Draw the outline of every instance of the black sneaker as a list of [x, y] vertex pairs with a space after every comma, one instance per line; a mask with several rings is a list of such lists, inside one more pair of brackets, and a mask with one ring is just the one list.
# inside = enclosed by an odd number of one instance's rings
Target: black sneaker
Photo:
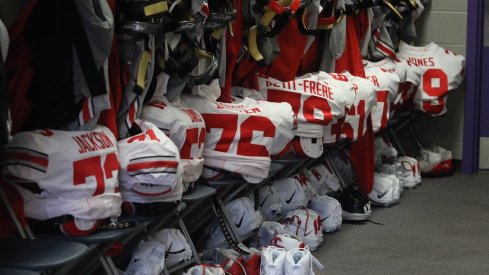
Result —
[[355, 185], [351, 185], [345, 189], [344, 189], [342, 193], [337, 199], [340, 203], [342, 207], [343, 215], [342, 213], [343, 220], [358, 221], [367, 220], [370, 216], [372, 212], [369, 198], [361, 191], [356, 188], [355, 189]]

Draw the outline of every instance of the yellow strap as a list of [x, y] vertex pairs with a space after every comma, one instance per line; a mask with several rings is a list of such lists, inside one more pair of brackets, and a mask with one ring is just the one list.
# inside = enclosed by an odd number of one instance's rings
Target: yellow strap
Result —
[[221, 37], [225, 29], [226, 28], [220, 28], [222, 29], [217, 29], [212, 32], [211, 35], [214, 39], [219, 40]]
[[260, 24], [264, 26], [269, 26], [274, 17], [275, 17], [276, 13], [274, 11], [270, 10], [266, 11], [265, 12], [260, 20]]
[[142, 56], [138, 66], [137, 77], [136, 81], [136, 85], [139, 86], [144, 92], [145, 86], [145, 80], [146, 74], [150, 60], [151, 56], [149, 52], [145, 51]]
[[253, 58], [255, 61], [259, 61], [264, 59], [264, 58], [260, 52], [259, 52], [257, 44], [257, 26], [252, 26], [254, 27], [249, 28], [248, 37], [248, 49], [250, 54]]
[[386, 4], [389, 8], [392, 11], [401, 19], [403, 19], [403, 17], [395, 7], [390, 3], [389, 2], [384, 0], [384, 4]]
[[144, 12], [145, 16], [150, 16], [168, 11], [168, 4], [166, 1], [162, 1], [157, 3], [149, 5], [144, 7]]

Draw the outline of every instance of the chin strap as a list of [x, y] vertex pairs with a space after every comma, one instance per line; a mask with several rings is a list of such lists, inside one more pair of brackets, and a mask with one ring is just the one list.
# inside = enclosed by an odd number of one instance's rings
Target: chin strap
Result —
[[328, 17], [319, 17], [317, 20], [317, 24], [316, 29], [310, 29], [306, 26], [306, 22], [308, 15], [307, 10], [307, 6], [302, 6], [297, 12], [297, 24], [299, 29], [303, 34], [308, 35], [318, 35], [326, 31], [330, 30], [340, 23], [341, 23], [345, 16], [345, 10], [341, 9], [335, 9], [337, 0], [336, 0], [331, 3], [331, 10], [327, 16]]

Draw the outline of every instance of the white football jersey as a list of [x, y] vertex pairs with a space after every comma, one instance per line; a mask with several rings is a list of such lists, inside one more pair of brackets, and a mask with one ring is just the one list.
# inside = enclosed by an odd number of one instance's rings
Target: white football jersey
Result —
[[463, 56], [456, 54], [433, 43], [423, 47], [417, 47], [411, 46], [401, 40], [399, 47], [398, 57], [418, 66], [423, 70], [422, 79], [414, 98], [415, 109], [416, 108], [433, 115], [443, 115], [446, 111], [446, 102], [448, 91], [456, 89], [460, 85], [464, 78], [465, 60]]
[[334, 117], [331, 123], [323, 127], [323, 144], [333, 144], [337, 142], [340, 138], [342, 130], [342, 126], [345, 120], [346, 115], [355, 102], [356, 93], [351, 79], [344, 75], [335, 73], [317, 72], [319, 73], [315, 73], [319, 79], [334, 82], [342, 91], [342, 96], [345, 96], [345, 116], [341, 117]]
[[386, 61], [376, 62], [371, 62], [364, 60], [365, 75], [372, 83], [376, 88], [377, 98], [377, 102], [372, 111], [372, 123], [374, 132], [377, 132], [381, 129], [387, 127], [387, 122], [390, 117], [390, 112], [391, 106], [396, 100], [400, 83], [400, 78], [396, 71], [395, 67], [388, 68], [383, 66]]
[[401, 108], [399, 107], [404, 106], [411, 107], [407, 105], [412, 103], [418, 87], [421, 83], [423, 72], [422, 68], [404, 59], [399, 59], [399, 62], [396, 63], [397, 67], [396, 68], [402, 67], [406, 72], [406, 77], [403, 83], [401, 83], [399, 89], [398, 98], [395, 102], [393, 108], [396, 109]]
[[4, 177], [16, 186], [24, 200], [24, 211], [27, 217], [44, 220], [65, 215], [71, 215], [82, 220], [95, 220], [120, 216], [122, 200], [118, 188], [118, 180], [119, 164], [117, 147], [115, 137], [109, 129], [103, 126], [97, 126], [91, 131], [75, 131], [41, 130], [21, 132], [14, 136], [12, 142], [5, 146], [3, 173]]
[[[340, 87], [336, 86], [332, 78], [327, 78], [320, 79], [316, 74], [307, 74], [291, 81], [283, 82], [270, 77], [262, 76], [257, 77], [259, 90], [263, 97], [272, 102], [285, 102], [289, 103], [297, 116], [298, 124], [296, 135], [301, 138], [300, 143], [304, 154], [310, 157], [316, 158], [320, 156], [322, 152], [322, 148], [324, 127], [328, 126], [335, 118], [340, 118], [345, 116], [345, 107], [349, 100], [347, 94], [342, 91]], [[310, 147], [316, 143], [319, 145], [315, 150], [305, 149]], [[314, 139], [310, 142], [304, 138]], [[319, 143], [313, 140], [319, 138]]]
[[204, 161], [203, 156], [204, 144], [206, 132], [204, 120], [201, 114], [195, 109], [178, 106], [175, 104], [170, 104], [165, 97], [154, 97], [146, 105], [143, 109], [141, 118], [153, 123], [168, 136], [175, 144], [179, 148], [181, 161], [183, 165], [183, 182], [188, 183], [196, 181], [202, 173], [202, 169]]
[[183, 190], [182, 181], [182, 166], [180, 162], [180, 157], [178, 149], [171, 139], [167, 137], [164, 133], [153, 124], [149, 122], [137, 119], [135, 122], [141, 129], [141, 133], [119, 141], [117, 145], [119, 150], [121, 170], [119, 174], [120, 189], [124, 201], [142, 203], [165, 202], [172, 202], [181, 199]]
[[201, 97], [183, 94], [181, 98], [182, 103], [192, 107], [199, 111], [204, 119], [206, 128], [206, 134], [204, 146], [204, 165], [240, 174], [248, 181], [256, 183], [267, 177], [271, 160], [270, 156], [280, 153], [288, 146], [293, 137], [294, 117], [292, 109], [289, 104], [260, 101], [247, 97], [240, 102], [228, 103], [215, 102]]

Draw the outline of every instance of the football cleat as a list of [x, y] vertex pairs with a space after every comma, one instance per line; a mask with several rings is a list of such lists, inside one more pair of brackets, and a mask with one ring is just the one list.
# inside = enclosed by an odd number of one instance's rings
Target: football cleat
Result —
[[259, 206], [266, 220], [276, 220], [281, 217], [282, 213], [282, 203], [279, 197], [277, 196], [273, 186], [266, 185], [259, 189]]
[[245, 275], [244, 259], [243, 256], [234, 250], [225, 248], [215, 248], [216, 253], [214, 259], [224, 270], [226, 274], [241, 275]]
[[272, 246], [267, 247], [263, 248], [261, 254], [260, 275], [282, 275], [284, 270], [286, 251], [285, 249]]
[[191, 249], [186, 239], [179, 229], [172, 228], [168, 228], [159, 231], [153, 234], [153, 239], [158, 241], [165, 246], [166, 250], [165, 257], [165, 263], [167, 268], [171, 268], [181, 263], [183, 263], [191, 259], [192, 255]]
[[246, 273], [244, 274], [249, 275], [259, 275], [260, 273], [261, 254], [260, 251], [254, 248], [250, 248], [251, 253], [243, 256], [245, 263], [244, 261], [244, 266]]
[[400, 180], [403, 188], [409, 188], [407, 189], [415, 188], [421, 181], [421, 177], [418, 162], [415, 158], [404, 156], [398, 158], [397, 165], [397, 176]]
[[313, 262], [323, 271], [324, 267], [311, 253], [307, 247], [305, 248], [298, 248], [287, 251], [285, 259], [284, 272], [285, 275], [314, 275], [313, 266], [312, 267]]
[[350, 221], [358, 221], [367, 220], [370, 216], [372, 211], [371, 208], [369, 197], [367, 196], [354, 185], [350, 185], [350, 186], [343, 190], [342, 194], [337, 198], [341, 205], [342, 209], [342, 219]]
[[210, 223], [206, 229], [210, 231], [210, 235], [209, 238], [206, 243], [206, 248], [212, 248], [220, 245], [221, 244], [226, 242], [226, 240], [221, 228], [220, 227], [218, 223], [217, 219], [213, 219], [211, 223]]
[[430, 151], [440, 154], [442, 160], [441, 167], [440, 169], [443, 171], [444, 175], [449, 175], [453, 174], [452, 152], [439, 146], [435, 146], [431, 148], [430, 147]]
[[341, 227], [342, 221], [342, 211], [341, 204], [335, 199], [325, 195], [312, 198], [310, 208], [316, 211], [320, 215], [320, 219], [323, 228], [323, 232], [333, 232], [337, 230]]
[[289, 250], [296, 248], [303, 248], [306, 246], [305, 245], [300, 238], [293, 234], [288, 233], [286, 234], [281, 234], [272, 239], [271, 244], [273, 246], [283, 248], [288, 251]]
[[165, 246], [158, 241], [150, 238], [147, 240], [141, 240], [134, 251], [131, 259], [125, 273], [123, 274], [138, 275], [158, 275], [162, 272], [165, 265]]
[[395, 197], [395, 188], [393, 183], [391, 179], [384, 175], [383, 174], [375, 173], [374, 178], [374, 184], [372, 190], [372, 192], [368, 195], [372, 203], [376, 205], [385, 206], [390, 206], [396, 202]]
[[268, 221], [264, 221], [261, 225], [259, 229], [257, 234], [258, 238], [258, 246], [259, 248], [270, 245], [272, 244], [272, 240], [278, 235], [286, 232], [282, 224], [278, 223], [279, 222]]
[[261, 211], [255, 211], [253, 203], [249, 197], [240, 197], [226, 204], [227, 209], [232, 222], [233, 222], [237, 230], [237, 234], [240, 236], [244, 236], [252, 232], [252, 230], [256, 229], [260, 226], [264, 219], [260, 212]]
[[417, 159], [418, 159], [419, 165], [421, 171], [421, 175], [427, 177], [437, 177], [442, 176], [444, 175], [443, 168], [443, 164], [442, 156], [438, 153], [430, 151], [425, 149], [421, 149], [420, 154]]
[[340, 180], [338, 178], [330, 169], [326, 164], [319, 164], [305, 171], [306, 174], [309, 180], [315, 188], [319, 195], [325, 195], [340, 192], [341, 188]]
[[319, 214], [313, 210], [302, 207], [288, 213], [282, 224], [284, 225], [284, 229], [290, 233], [294, 234], [300, 238], [304, 243], [312, 251], [316, 250], [323, 241], [322, 227], [320, 219]]
[[286, 178], [273, 181], [272, 185], [277, 195], [280, 199], [282, 204], [282, 217], [288, 213], [286, 212], [292, 211], [300, 207], [305, 207], [308, 203], [308, 199], [305, 190], [301, 184], [297, 179], [290, 177], [292, 178]]
[[395, 174], [381, 174], [384, 176], [390, 179], [392, 183], [393, 189], [392, 188], [393, 194], [393, 198], [394, 196], [395, 203], [398, 203], [400, 199], [400, 197], [402, 193], [402, 189], [400, 183], [400, 181]]
[[183, 275], [225, 275], [225, 271], [223, 269], [220, 265], [216, 265], [200, 264], [201, 265], [196, 265], [192, 267], [182, 274]]

